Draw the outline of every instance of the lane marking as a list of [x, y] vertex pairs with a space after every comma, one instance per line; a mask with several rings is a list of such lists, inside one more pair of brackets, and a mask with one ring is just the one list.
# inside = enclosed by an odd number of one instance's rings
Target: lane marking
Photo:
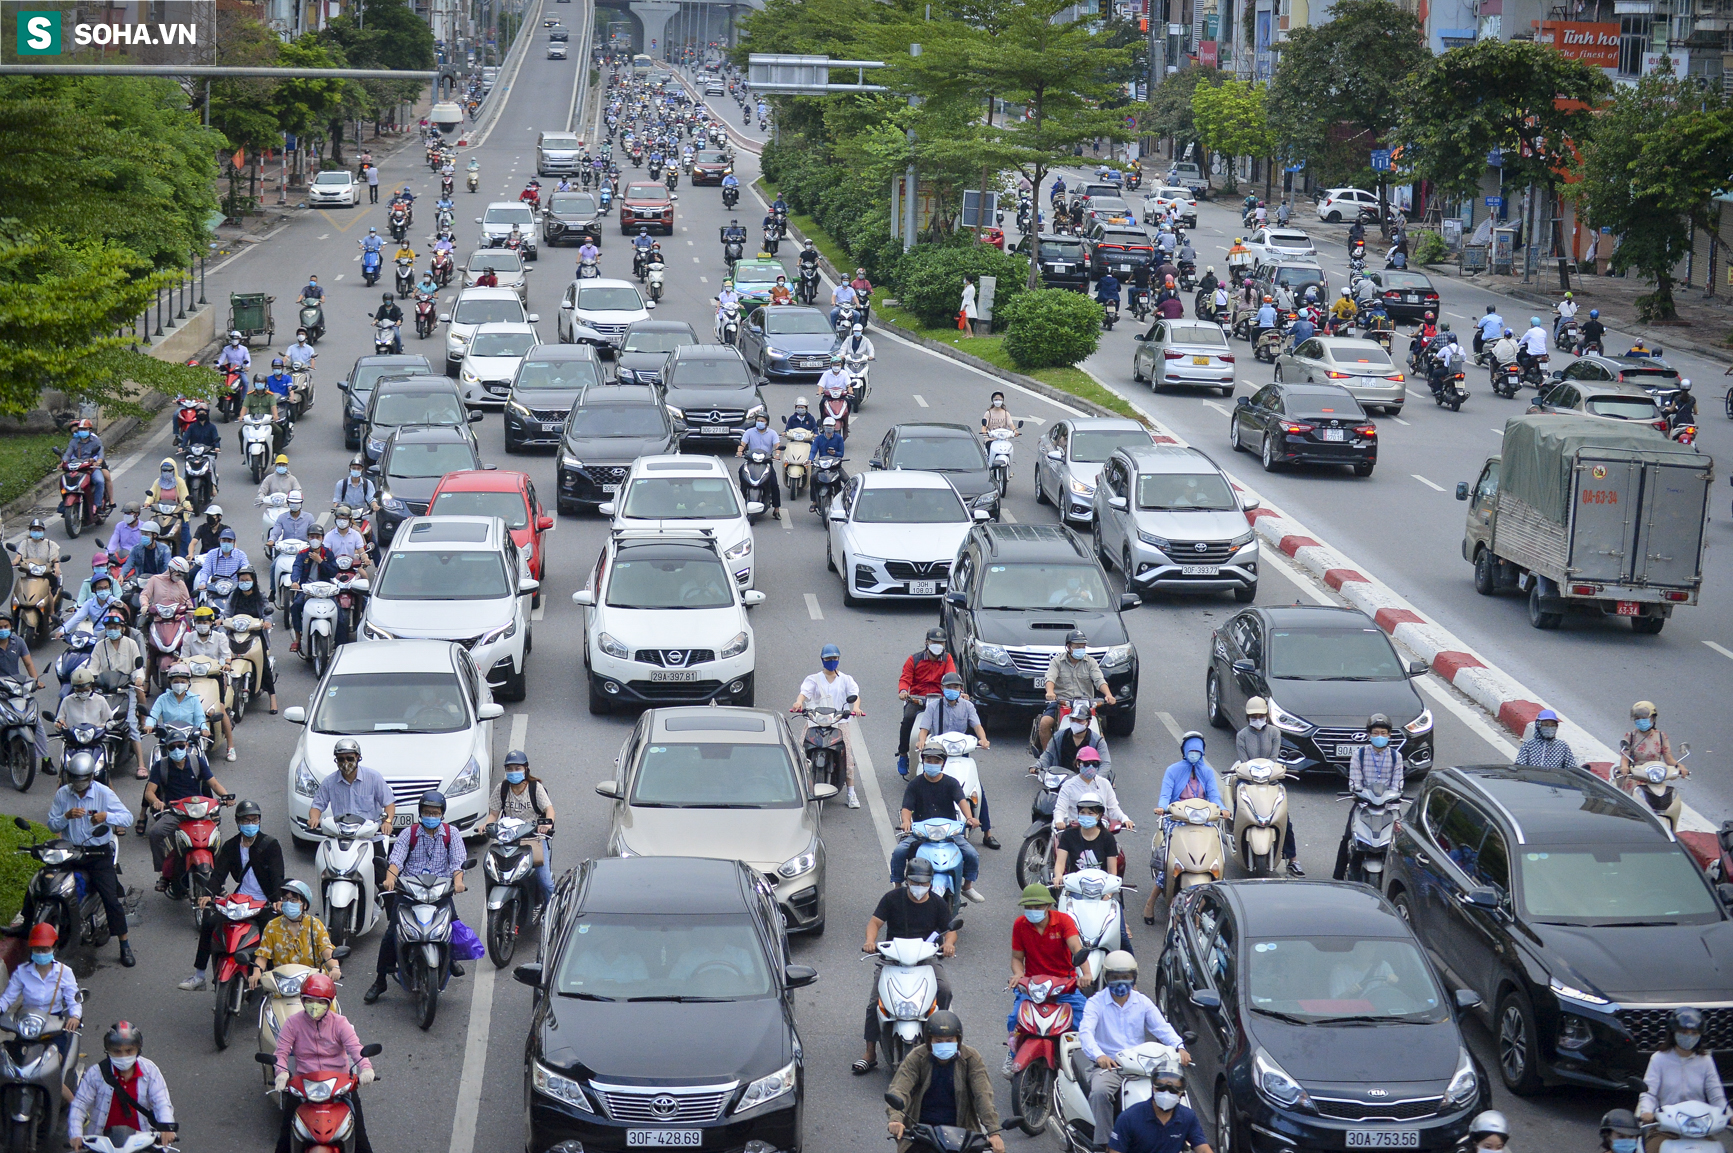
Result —
[[339, 273], [335, 278], [336, 281], [341, 281], [346, 274]]
[[326, 234], [321, 234], [316, 238], [321, 241], [328, 239], [330, 234], [328, 233]]
[[1013, 513], [1008, 510], [1002, 509], [1001, 511], [1000, 518], [1003, 523], [1015, 524], [1019, 523]]
[[707, 276], [703, 276], [701, 275], [699, 279], [701, 283], [706, 284], [709, 282]]
[[1232, 410], [1218, 402], [1210, 400], [1205, 400], [1200, 403], [1205, 407], [1212, 409], [1223, 415], [1233, 416]]
[[509, 749], [523, 749], [525, 744], [529, 714], [525, 712], [512, 715]]
[[1713, 641], [1703, 641], [1704, 644], [1725, 657], [1733, 660], [1733, 651]]
[[544, 619], [547, 599], [544, 595], [542, 603], [538, 605], [531, 611], [531, 621], [540, 621]]
[[1172, 715], [1166, 712], [1157, 711], [1155, 715], [1163, 724], [1177, 744], [1182, 741], [1183, 734]]
[[1504, 433], [1504, 430], [1500, 428], [1494, 428], [1489, 430], [1491, 432], [1495, 435], [1502, 437]]
[[928, 403], [921, 394], [911, 394], [912, 398], [920, 407], [925, 408], [929, 407]]
[[1446, 491], [1443, 487], [1418, 474], [1409, 474], [1416, 480], [1437, 492], [1441, 493]]
[[692, 261], [695, 263], [701, 263], [701, 258], [694, 256]]
[[1409, 421], [1408, 421], [1396, 416], [1392, 416], [1391, 419], [1397, 423], [1407, 427], [1411, 426]]
[[896, 841], [877, 777], [876, 770], [859, 726], [852, 723], [846, 726], [845, 738], [849, 743], [855, 764], [858, 783], [865, 793], [867, 807], [872, 819], [887, 869]]
[[804, 594], [803, 593], [810, 619], [816, 621], [823, 620], [824, 616], [816, 595], [809, 592]]

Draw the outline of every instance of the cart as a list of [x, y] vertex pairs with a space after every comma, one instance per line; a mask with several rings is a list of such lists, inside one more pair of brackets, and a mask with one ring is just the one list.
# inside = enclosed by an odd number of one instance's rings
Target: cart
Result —
[[255, 336], [262, 334], [268, 346], [274, 338], [274, 324], [270, 307], [275, 297], [260, 293], [231, 293], [228, 331], [239, 331], [246, 344], [252, 346]]

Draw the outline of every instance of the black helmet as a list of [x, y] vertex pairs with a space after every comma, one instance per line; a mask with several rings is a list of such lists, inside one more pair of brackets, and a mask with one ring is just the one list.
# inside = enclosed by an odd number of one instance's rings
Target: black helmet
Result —
[[521, 750], [514, 749], [508, 752], [504, 759], [504, 765], [508, 767], [514, 765], [523, 765], [527, 766], [528, 762], [527, 754]]
[[1087, 635], [1080, 630], [1073, 629], [1066, 636], [1066, 645], [1082, 644], [1087, 645]]
[[243, 800], [236, 807], [234, 815], [237, 823], [249, 819], [258, 820], [262, 818], [262, 811], [257, 802], [250, 800]]
[[934, 870], [931, 862], [924, 858], [918, 858], [909, 859], [905, 867], [905, 882], [911, 883], [918, 880], [930, 884], [934, 875]]
[[1603, 1138], [1614, 1136], [1634, 1137], [1639, 1136], [1641, 1131], [1639, 1123], [1633, 1112], [1628, 1109], [1612, 1109], [1604, 1115], [1600, 1123], [1600, 1132]]
[[391, 302], [393, 299], [393, 295], [391, 292], [382, 293], [382, 300], [387, 303]]
[[943, 675], [941, 682], [941, 687], [961, 687], [964, 683], [962, 677], [957, 672], [950, 672]]
[[1493, 304], [1487, 304], [1485, 310], [1487, 315], [1495, 314], [1496, 308]]
[[1383, 713], [1374, 713], [1368, 719], [1366, 726], [1368, 731], [1380, 727], [1393, 732], [1394, 727], [1389, 717]]
[[427, 790], [419, 797], [417, 809], [437, 809], [441, 814], [445, 811], [447, 804], [444, 794], [437, 790]]
[[104, 1037], [104, 1050], [108, 1051], [118, 1046], [127, 1045], [135, 1046], [141, 1053], [143, 1048], [143, 1031], [127, 1020], [119, 1020], [111, 1025]]
[[957, 1014], [949, 1010], [939, 1010], [931, 1014], [926, 1023], [926, 1030], [929, 1041], [941, 1039], [960, 1040], [963, 1034], [962, 1023]]

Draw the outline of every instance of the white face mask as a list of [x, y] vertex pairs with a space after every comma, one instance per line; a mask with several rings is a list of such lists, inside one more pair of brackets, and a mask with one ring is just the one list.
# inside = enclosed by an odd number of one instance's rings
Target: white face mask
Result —
[[138, 1059], [136, 1055], [126, 1056], [111, 1055], [109, 1059], [116, 1072], [124, 1074], [132, 1070]]
[[927, 647], [930, 654], [936, 657], [942, 655], [945, 647], [941, 644], [929, 644]]
[[994, 408], [1001, 408], [1005, 405], [1003, 399], [999, 398], [994, 398], [991, 402], [991, 406]]
[[1176, 1093], [1157, 1091], [1152, 1096], [1152, 1101], [1155, 1107], [1163, 1111], [1171, 1111], [1176, 1108], [1180, 1100], [1180, 1095]]
[[1253, 717], [1248, 720], [1249, 727], [1255, 730], [1262, 730], [1266, 725], [1266, 720], [1262, 717]]

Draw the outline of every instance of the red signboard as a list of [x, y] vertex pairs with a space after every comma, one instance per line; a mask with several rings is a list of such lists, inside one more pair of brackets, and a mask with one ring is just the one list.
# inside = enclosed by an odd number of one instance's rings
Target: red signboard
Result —
[[1214, 68], [1218, 67], [1218, 56], [1217, 41], [1200, 41], [1198, 45], [1199, 64], [1204, 67]]
[[1617, 22], [1591, 23], [1542, 21], [1536, 42], [1550, 44], [1563, 55], [1594, 67], [1617, 68], [1619, 63], [1620, 26]]

